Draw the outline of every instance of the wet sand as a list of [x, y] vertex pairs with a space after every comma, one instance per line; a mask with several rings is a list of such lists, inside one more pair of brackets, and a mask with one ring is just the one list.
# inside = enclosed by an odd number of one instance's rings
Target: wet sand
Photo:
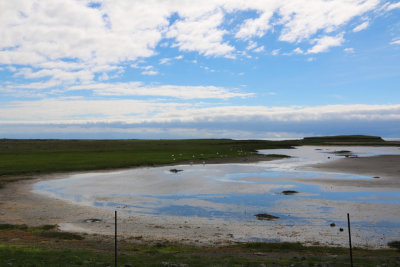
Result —
[[316, 179], [308, 179], [308, 182], [327, 184], [336, 186], [347, 187], [355, 187], [372, 188], [376, 191], [382, 190], [383, 191], [399, 191], [400, 187], [400, 155], [382, 155], [382, 156], [351, 158], [346, 158], [335, 160], [329, 162], [310, 165], [301, 168], [304, 170], [315, 170], [327, 172], [338, 172], [370, 176], [376, 178], [372, 180], [352, 180], [336, 179], [332, 180]]
[[[0, 189], [0, 223], [21, 224], [36, 226], [47, 224], [57, 224], [61, 230], [66, 231], [109, 236], [114, 235], [114, 212], [91, 206], [77, 205], [73, 203], [39, 194], [33, 192], [34, 184], [42, 180], [61, 179], [80, 172], [60, 173], [44, 175], [40, 175], [36, 178], [27, 176], [19, 181], [7, 184], [4, 188]], [[119, 233], [121, 237], [146, 242], [169, 241], [200, 245], [216, 245], [229, 243], [233, 238], [232, 229], [227, 229], [228, 223], [222, 220], [213, 220], [194, 218], [178, 218], [165, 216], [161, 219], [156, 216], [130, 215], [119, 212]], [[205, 160], [206, 164], [247, 163], [280, 159], [275, 157], [266, 155], [252, 155], [247, 157], [235, 158], [220, 158]], [[204, 161], [195, 160], [185, 163], [190, 164], [203, 164]], [[87, 219], [99, 219], [99, 222], [88, 222]], [[89, 171], [92, 172], [113, 172], [117, 170], [102, 171]], [[239, 234], [241, 238], [247, 237]]]
[[[210, 219], [194, 217], [186, 217], [139, 215], [132, 215], [119, 212], [119, 237], [136, 242], [149, 242], [170, 241], [205, 246], [223, 245], [242, 240], [302, 242], [306, 244], [346, 245], [345, 233], [339, 231], [338, 227], [333, 228], [322, 225], [321, 227], [289, 226], [258, 221], [230, 222], [220, 219]], [[40, 175], [37, 179], [12, 183], [0, 190], [0, 223], [25, 224], [31, 225], [58, 224], [61, 230], [108, 236], [113, 235], [114, 225], [114, 215], [112, 211], [94, 207], [79, 205], [33, 193], [33, 184], [41, 180], [66, 178], [69, 174]], [[400, 156], [379, 156], [368, 158], [350, 158], [304, 167], [309, 170], [343, 172], [379, 176], [380, 178], [366, 181], [354, 180], [324, 180], [312, 179], [313, 184], [334, 184], [338, 186], [379, 188], [383, 190], [398, 191], [400, 182]], [[355, 232], [354, 246], [369, 246], [364, 240], [368, 238], [368, 232], [361, 233]], [[367, 209], [379, 211], [379, 205], [368, 203], [355, 205], [362, 205]], [[378, 244], [375, 244], [371, 247], [386, 247], [387, 239]], [[98, 222], [86, 221], [93, 218], [101, 220]], [[123, 207], [118, 207], [119, 211], [123, 211]], [[395, 211], [400, 210], [396, 205]], [[308, 240], [303, 240], [306, 235]], [[265, 156], [261, 157], [265, 161]], [[226, 159], [223, 163], [227, 163]]]

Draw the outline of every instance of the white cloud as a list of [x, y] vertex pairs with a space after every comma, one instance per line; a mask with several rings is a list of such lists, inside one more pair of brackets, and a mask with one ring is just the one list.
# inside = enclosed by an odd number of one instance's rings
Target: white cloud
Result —
[[293, 50], [293, 53], [298, 54], [303, 54], [304, 52], [301, 48], [297, 47], [297, 48]]
[[[0, 52], [0, 64], [19, 64], [48, 70], [53, 68], [68, 71], [85, 70], [95, 75], [97, 65], [115, 67], [124, 62], [132, 62], [155, 55], [157, 45], [170, 45], [178, 47], [180, 51], [196, 52], [206, 56], [227, 57], [234, 57], [236, 48], [224, 37], [231, 35], [244, 40], [252, 40], [282, 27], [279, 37], [281, 41], [292, 42], [309, 41], [316, 34], [327, 34], [339, 29], [354, 18], [376, 8], [379, 4], [380, 0], [358, 0], [352, 1], [344, 0], [328, 1], [320, 0], [306, 1], [296, 0], [276, 1], [237, 1], [227, 0], [215, 1], [211, 0], [194, 2], [187, 0], [177, 1], [167, 0], [154, 2], [148, 1], [106, 0], [98, 2], [99, 8], [89, 8], [88, 1], [66, 0], [17, 0], [2, 2], [0, 20], [1, 35]], [[238, 27], [233, 29], [224, 28], [225, 16], [239, 11], [254, 11], [257, 15], [238, 22]], [[174, 13], [178, 18], [170, 25], [169, 19]], [[390, 10], [398, 7], [399, 3], [394, 3], [387, 6]], [[252, 49], [258, 52], [263, 50], [261, 45]], [[102, 70], [99, 76], [104, 78], [103, 73], [108, 71]], [[160, 60], [160, 65], [169, 60]], [[165, 38], [172, 39], [167, 42]]]
[[39, 122], [54, 121], [87, 121], [98, 120], [102, 121], [115, 120], [123, 120], [128, 119], [134, 114], [135, 121], [140, 121], [151, 118], [151, 114], [161, 112], [171, 112], [171, 110], [178, 109], [186, 105], [175, 103], [155, 103], [151, 101], [123, 100], [97, 100], [95, 101], [87, 100], [45, 99], [37, 101], [17, 101], [0, 108], [0, 120], [27, 121], [35, 121]]
[[261, 52], [265, 50], [263, 49], [265, 49], [263, 45], [262, 46], [258, 46], [258, 43], [251, 40], [250, 40], [247, 47], [246, 46], [246, 50], [250, 50], [256, 53], [260, 53]]
[[[6, 84], [4, 87], [0, 86], [0, 92], [5, 95], [9, 95], [23, 97], [36, 97], [55, 96], [68, 92], [79, 92], [79, 94], [88, 95], [81, 91], [87, 91], [96, 96], [138, 96], [161, 97], [175, 98], [187, 100], [194, 99], [217, 99], [244, 98], [249, 97], [254, 95], [254, 93], [248, 93], [216, 86], [202, 86], [162, 85], [145, 85], [141, 82], [120, 82], [108, 83], [100, 82], [92, 83], [92, 82], [76, 84], [66, 85], [55, 79], [44, 82], [36, 82], [20, 84]], [[214, 72], [214, 70], [205, 67], [207, 71]], [[107, 75], [101, 79], [107, 80]], [[148, 70], [147, 73], [153, 70]]]
[[338, 105], [316, 106], [311, 107], [303, 106], [277, 107], [255, 106], [214, 106], [185, 103], [130, 100], [83, 100], [45, 99], [37, 101], [17, 101], [0, 107], [0, 122], [4, 123], [43, 122], [47, 123], [76, 122], [112, 122], [118, 121], [128, 123], [169, 123], [173, 122], [196, 123], [206, 122], [211, 123], [242, 123], [279, 122], [292, 123], [310, 121], [338, 120], [343, 121], [362, 120], [367, 121], [380, 120], [384, 121], [391, 120], [400, 120], [400, 105]]
[[14, 72], [18, 69], [16, 67], [12, 66], [8, 66], [6, 67], [10, 72]]
[[387, 6], [386, 9], [387, 11], [391, 11], [391, 10], [400, 8], [400, 2], [396, 2], [398, 3], [393, 3]]
[[147, 70], [140, 73], [143, 75], [148, 75], [153, 76], [158, 74], [158, 72], [153, 70]]
[[232, 57], [232, 52], [234, 51], [234, 47], [223, 41], [223, 36], [228, 32], [217, 28], [222, 24], [224, 16], [220, 10], [215, 12], [194, 18], [190, 17], [187, 17], [183, 20], [175, 22], [168, 31], [166, 36], [169, 38], [175, 38], [176, 41], [174, 45], [178, 47], [180, 51], [196, 51], [206, 56], [219, 56]]
[[39, 90], [44, 89], [48, 89], [53, 88], [59, 85], [61, 85], [61, 81], [51, 80], [43, 82], [35, 82], [23, 84], [22, 83], [14, 84], [9, 84], [5, 86], [14, 93], [15, 93], [16, 90], [21, 89], [37, 89]]
[[330, 47], [340, 46], [344, 41], [343, 34], [344, 33], [333, 36], [325, 36], [321, 38], [312, 40], [312, 43], [316, 43], [314, 46], [307, 51], [308, 54], [312, 54], [324, 52], [328, 51]]
[[349, 53], [354, 53], [355, 52], [354, 48], [344, 48], [344, 52]]
[[279, 38], [280, 40], [290, 42], [298, 42], [308, 39], [319, 31], [323, 31], [327, 33], [335, 31], [355, 17], [363, 14], [377, 7], [380, 2], [379, 0], [358, 0], [352, 1], [342, 0], [330, 1], [316, 0], [314, 1], [285, 1], [279, 9], [279, 13], [282, 18], [279, 23], [284, 27]]
[[394, 40], [391, 42], [389, 43], [392, 45], [400, 45], [400, 39], [396, 40]]
[[110, 79], [109, 75], [107, 73], [103, 72], [101, 75], [100, 77], [99, 75], [99, 80], [101, 81], [105, 81]]
[[45, 62], [45, 57], [36, 52], [28, 51], [23, 51], [22, 48], [14, 51], [8, 50], [4, 50], [0, 51], [0, 64], [8, 64], [27, 65], [31, 65]]
[[145, 70], [150, 70], [154, 68], [152, 65], [148, 65], [146, 66], [142, 66], [141, 68]]
[[19, 76], [23, 76], [24, 78], [31, 79], [50, 77], [56, 80], [73, 82], [78, 81], [78, 80], [82, 82], [94, 80], [93, 79], [94, 74], [91, 71], [87, 70], [71, 71], [67, 71], [59, 69], [43, 69], [39, 71], [33, 72], [32, 69], [28, 68], [22, 68], [17, 71], [14, 76], [18, 77]]
[[260, 46], [258, 47], [254, 49], [253, 48], [253, 52], [258, 53], [262, 52], [266, 49], [265, 48], [264, 46]]
[[[263, 12], [258, 18], [252, 19], [247, 19], [241, 26], [239, 30], [235, 35], [236, 38], [243, 39], [247, 40], [253, 37], [260, 37], [264, 36], [266, 32], [270, 27], [269, 22], [274, 13], [274, 7], [271, 6], [271, 10]], [[267, 6], [268, 2], [266, 2]]]
[[162, 58], [161, 60], [160, 58], [159, 64], [162, 64], [160, 65], [165, 64], [166, 64], [170, 62], [172, 59], [173, 58]]
[[271, 55], [276, 56], [279, 54], [280, 50], [281, 49], [276, 49], [272, 51], [271, 54]]
[[215, 72], [215, 70], [207, 66], [201, 66], [199, 67], [209, 72]]
[[357, 26], [353, 29], [353, 32], [357, 32], [361, 31], [365, 29], [369, 26], [369, 21], [366, 21], [361, 24]]
[[[134, 60], [139, 57], [153, 55], [152, 49], [161, 38], [161, 34], [157, 28], [169, 24], [164, 17], [157, 17], [154, 11], [140, 10], [141, 6], [139, 1], [132, 2], [126, 9], [117, 4], [110, 4], [109, 1], [103, 1], [101, 10], [86, 7], [87, 1], [58, 1], [45, 0], [43, 1], [19, 1], [15, 4], [6, 4], [6, 16], [0, 25], [6, 40], [0, 44], [0, 48], [13, 47], [12, 51], [7, 51], [4, 56], [0, 56], [0, 62], [6, 63], [12, 59], [23, 64], [31, 64], [43, 62], [46, 58], [53, 60], [69, 58], [99, 63], [104, 62], [115, 63], [125, 60]], [[111, 30], [104, 24], [104, 15], [111, 21]], [[25, 59], [20, 57], [25, 54]], [[148, 25], [143, 26], [144, 22]]]
[[143, 75], [147, 75], [151, 76], [158, 75], [159, 73], [158, 71], [154, 70], [154, 66], [150, 65], [141, 65], [138, 63], [134, 63], [136, 64], [131, 64], [130, 67], [135, 69], [139, 69], [144, 70], [140, 73]]
[[250, 40], [247, 47], [246, 46], [246, 50], [251, 50], [257, 47], [258, 46], [257, 42], [255, 42], [251, 40]]
[[183, 59], [183, 56], [181, 55], [178, 56], [170, 58], [164, 58], [160, 59], [159, 64], [167, 64], [174, 60], [179, 60]]
[[127, 83], [101, 83], [72, 86], [67, 89], [73, 91], [80, 90], [88, 90], [97, 95], [108, 96], [152, 96], [171, 97], [183, 99], [210, 99], [214, 98], [219, 99], [227, 99], [235, 97], [248, 97], [254, 95], [251, 93], [247, 93], [235, 92], [222, 87], [208, 86], [182, 86], [170, 85], [150, 86], [146, 86], [139, 82], [131, 82]]

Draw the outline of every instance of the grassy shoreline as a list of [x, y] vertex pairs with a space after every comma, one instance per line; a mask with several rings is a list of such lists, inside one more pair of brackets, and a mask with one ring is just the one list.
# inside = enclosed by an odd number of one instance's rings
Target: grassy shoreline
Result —
[[258, 154], [257, 149], [291, 148], [299, 143], [295, 141], [234, 140], [226, 139], [161, 140], [26, 140], [0, 139], [0, 188], [8, 183], [36, 177], [34, 175], [66, 172], [100, 170], [108, 170], [135, 167], [148, 167], [180, 164], [225, 163], [248, 162], [276, 159], [283, 157], [282, 155], [267, 156]]
[[[234, 162], [239, 159], [260, 156], [256, 151], [263, 149], [274, 149], [291, 148], [295, 146], [308, 145], [393, 145], [400, 146], [400, 142], [387, 142], [379, 137], [363, 136], [336, 136], [334, 137], [310, 137], [299, 140], [284, 140], [280, 141], [254, 140], [208, 139], [162, 140], [53, 140], [7, 139], [0, 139], [0, 176], [11, 176], [27, 174], [40, 174], [45, 173], [111, 169], [144, 166], [151, 166], [168, 165], [180, 163], [225, 162]], [[261, 158], [252, 160], [261, 160]]]

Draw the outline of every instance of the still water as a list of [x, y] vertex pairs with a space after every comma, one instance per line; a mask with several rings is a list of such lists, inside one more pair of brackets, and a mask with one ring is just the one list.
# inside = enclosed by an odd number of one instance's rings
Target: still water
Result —
[[[301, 225], [310, 225], [315, 226], [328, 225], [334, 221], [337, 227], [346, 226], [346, 213], [351, 213], [354, 221], [360, 229], [364, 227], [379, 235], [400, 235], [400, 190], [375, 190], [370, 188], [356, 187], [343, 188], [319, 183], [320, 179], [339, 179], [366, 180], [375, 178], [367, 176], [306, 170], [302, 166], [347, 157], [359, 157], [381, 155], [400, 155], [400, 149], [396, 147], [325, 147], [303, 146], [295, 149], [261, 150], [262, 154], [284, 154], [292, 157], [287, 159], [245, 164], [215, 164], [183, 165], [149, 168], [140, 168], [108, 172], [94, 172], [71, 175], [65, 178], [38, 182], [35, 186], [35, 192], [83, 205], [95, 206], [107, 209], [118, 209], [122, 212], [138, 215], [198, 217], [221, 219], [228, 221], [241, 222], [258, 221], [254, 215], [264, 212], [280, 218], [273, 221], [262, 221], [271, 224], [277, 223], [288, 226]], [[292, 194], [284, 194], [286, 190], [297, 191]], [[170, 171], [172, 169], [183, 170], [175, 173]]]

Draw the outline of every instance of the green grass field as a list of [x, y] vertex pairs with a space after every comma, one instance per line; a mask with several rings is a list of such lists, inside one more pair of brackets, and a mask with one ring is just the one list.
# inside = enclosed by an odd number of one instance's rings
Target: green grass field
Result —
[[252, 155], [256, 153], [256, 149], [279, 148], [287, 148], [297, 144], [295, 141], [282, 141], [278, 142], [268, 141], [237, 141], [225, 139], [181, 140], [12, 140], [2, 139], [0, 143], [0, 176], [5, 175], [49, 173], [53, 172], [121, 168], [137, 166], [149, 166], [210, 159], [215, 158], [234, 158]]
[[208, 139], [178, 140], [22, 140], [0, 139], [0, 176], [11, 175], [45, 173], [69, 171], [89, 170], [161, 165], [219, 158], [235, 158], [254, 155], [258, 149], [288, 148], [298, 145], [325, 145], [334, 144], [338, 142], [351, 145], [355, 144], [374, 145], [399, 145], [383, 141], [380, 137], [358, 136], [337, 136], [327, 137], [305, 138], [301, 140], [278, 141], [252, 140]]

